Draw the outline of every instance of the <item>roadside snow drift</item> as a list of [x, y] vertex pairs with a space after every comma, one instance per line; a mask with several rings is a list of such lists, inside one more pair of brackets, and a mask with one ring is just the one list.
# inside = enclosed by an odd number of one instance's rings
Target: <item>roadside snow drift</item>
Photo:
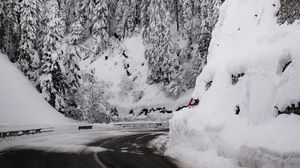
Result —
[[0, 65], [1, 69], [0, 74], [0, 125], [11, 124], [53, 124], [71, 122], [61, 114], [51, 107], [35, 89], [30, 83], [28, 79], [24, 76], [21, 73], [7, 58], [7, 56], [0, 53]]
[[[196, 88], [192, 96], [200, 99], [200, 103], [196, 108], [179, 111], [170, 122], [170, 140], [168, 154], [185, 160], [195, 167], [236, 167], [240, 166], [249, 167], [300, 167], [300, 135], [298, 131], [300, 127], [300, 116], [293, 114], [289, 115], [283, 114], [278, 116], [278, 110], [282, 112], [289, 106], [299, 107], [300, 96], [300, 25], [296, 23], [289, 25], [278, 25], [276, 15], [280, 7], [280, 0], [226, 0], [222, 6], [219, 20], [214, 31], [209, 51], [208, 64], [198, 78]], [[190, 153], [184, 156], [180, 153]]]

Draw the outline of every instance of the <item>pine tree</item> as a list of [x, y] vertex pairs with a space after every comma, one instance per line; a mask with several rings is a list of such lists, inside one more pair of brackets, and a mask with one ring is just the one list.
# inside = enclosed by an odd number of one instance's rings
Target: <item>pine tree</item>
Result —
[[4, 1], [0, 1], [0, 51], [2, 51], [4, 47], [4, 43], [3, 39], [4, 35], [4, 21], [3, 23], [4, 17]]
[[0, 31], [2, 37], [0, 41], [2, 41], [2, 49], [9, 57], [12, 62], [16, 62], [18, 59], [18, 55], [17, 51], [19, 47], [20, 33], [19, 18], [19, 3], [16, 1], [10, 0], [6, 0], [8, 1], [3, 1], [0, 3], [4, 6], [2, 6], [2, 11], [3, 13], [1, 14], [3, 19], [1, 20], [2, 26], [1, 30]]
[[64, 111], [65, 106], [64, 98], [65, 94], [65, 90], [67, 86], [66, 80], [62, 71], [61, 64], [60, 66], [59, 62], [61, 58], [60, 46], [62, 41], [63, 35], [63, 26], [62, 21], [59, 16], [59, 12], [58, 5], [57, 1], [49, 1], [47, 7], [50, 9], [47, 15], [49, 18], [49, 22], [47, 25], [46, 35], [44, 39], [43, 47], [42, 52], [41, 69], [40, 76], [40, 89], [42, 94], [47, 101], [55, 108], [60, 111]]
[[80, 0], [58, 0], [60, 1], [59, 5], [60, 9], [60, 15], [65, 25], [65, 30], [68, 34], [71, 30], [71, 26], [74, 22], [78, 20], [79, 13], [79, 9], [80, 3], [79, 5]]
[[83, 54], [79, 46], [81, 39], [83, 28], [81, 25], [82, 24], [78, 21], [74, 23], [72, 27], [72, 32], [67, 49], [66, 50], [66, 54], [64, 58], [63, 65], [64, 63], [65, 72], [67, 76], [68, 80], [68, 82], [70, 85], [70, 89], [74, 91], [78, 91], [77, 90], [80, 86], [81, 81], [79, 80], [81, 79], [80, 68], [78, 64], [81, 59], [83, 58]]
[[[46, 31], [47, 29], [47, 25], [50, 20], [48, 19], [51, 17], [47, 16], [52, 12], [48, 5], [50, 2], [46, 3], [48, 2], [45, 0], [37, 0], [37, 22], [36, 37], [37, 45], [36, 47], [39, 55], [43, 54], [42, 53], [43, 45], [44, 43], [44, 39], [47, 33]], [[56, 0], [53, 1], [57, 2]]]
[[90, 35], [92, 31], [93, 23], [92, 24], [94, 12], [95, 6], [94, 0], [82, 0], [78, 2], [78, 7], [79, 11], [78, 12], [79, 16], [79, 20], [81, 24], [85, 29], [83, 31], [82, 37], [84, 40], [88, 38]]
[[141, 6], [141, 13], [140, 18], [142, 26], [147, 27], [149, 26], [149, 22], [150, 20], [148, 8], [150, 4], [151, 0], [143, 0]]
[[63, 67], [63, 71], [66, 76], [66, 78], [68, 86], [66, 89], [66, 103], [68, 106], [65, 111], [65, 115], [74, 119], [82, 119], [82, 112], [77, 108], [79, 104], [76, 104], [76, 97], [80, 88], [82, 85], [82, 79], [81, 70], [79, 66], [79, 63], [84, 56], [84, 54], [81, 50], [80, 45], [82, 37], [83, 28], [79, 20], [78, 22], [73, 23], [72, 27], [71, 36], [69, 39], [65, 53], [65, 54], [62, 61]]
[[86, 14], [87, 22], [86, 20], [88, 27], [93, 27], [90, 25], [92, 25], [95, 13], [96, 8], [95, 10], [96, 7], [97, 9], [96, 4], [94, 1], [95, 0], [89, 0], [89, 1], [86, 8], [87, 8], [86, 10]]
[[169, 76], [171, 73], [171, 64], [169, 61], [173, 59], [175, 53], [175, 49], [173, 46], [171, 38], [171, 20], [169, 12], [167, 11], [165, 2], [162, 0], [152, 0], [150, 4], [149, 9], [153, 9], [149, 13], [150, 20], [149, 25], [144, 31], [144, 41], [147, 45], [147, 49], [145, 53], [146, 59], [147, 57], [150, 73], [148, 76], [148, 81], [151, 85], [151, 83], [162, 83], [167, 86], [170, 82], [170, 78]]
[[129, 8], [124, 15], [124, 18], [122, 18], [126, 20], [122, 21], [125, 23], [124, 28], [124, 36], [128, 37], [131, 36], [135, 29], [136, 24], [135, 21], [135, 15], [136, 13], [135, 8]]
[[193, 24], [193, 1], [191, 0], [181, 0], [182, 8], [182, 26], [183, 30], [182, 32], [184, 37], [188, 40], [189, 40], [189, 43], [192, 43], [191, 39]]
[[21, 19], [20, 17], [21, 25], [21, 36], [19, 52], [20, 52], [20, 57], [18, 61], [19, 67], [31, 80], [35, 81], [37, 77], [35, 73], [39, 63], [39, 58], [35, 46], [36, 48], [36, 35], [37, 17], [36, 13], [37, 9], [37, 5], [36, 0], [23, 0], [21, 4]]
[[108, 7], [107, 6], [105, 1], [103, 0], [98, 0], [97, 4], [96, 5], [94, 18], [93, 19], [95, 22], [92, 33], [95, 40], [96, 44], [94, 48], [94, 53], [97, 55], [107, 48], [109, 44], [109, 36], [108, 23], [107, 19], [109, 15]]
[[122, 38], [124, 38], [126, 35], [126, 25], [128, 21], [132, 21], [135, 13], [133, 11], [135, 10], [131, 9], [134, 7], [132, 6], [131, 5], [131, 1], [129, 0], [122, 0], [118, 1], [115, 13], [115, 18], [114, 23], [115, 21], [114, 28], [114, 33], [118, 36]]

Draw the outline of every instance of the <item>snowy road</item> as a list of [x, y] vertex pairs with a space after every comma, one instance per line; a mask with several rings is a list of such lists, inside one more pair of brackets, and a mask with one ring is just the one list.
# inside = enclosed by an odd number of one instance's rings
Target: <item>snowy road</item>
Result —
[[177, 167], [170, 158], [158, 155], [153, 149], [147, 147], [148, 143], [149, 142], [158, 136], [166, 132], [168, 130], [159, 130], [155, 131], [138, 131], [130, 135], [125, 135], [112, 137], [94, 142], [87, 145], [88, 146], [101, 147], [107, 149], [103, 151], [87, 151], [83, 150], [78, 153], [63, 153], [49, 150], [45, 151], [37, 149], [18, 149], [6, 151], [0, 154], [0, 168], [15, 168], [19, 167], [26, 168], [54, 168], [52, 167], [61, 168], [100, 168], [98, 167], [107, 168], [148, 168], [175, 168]]

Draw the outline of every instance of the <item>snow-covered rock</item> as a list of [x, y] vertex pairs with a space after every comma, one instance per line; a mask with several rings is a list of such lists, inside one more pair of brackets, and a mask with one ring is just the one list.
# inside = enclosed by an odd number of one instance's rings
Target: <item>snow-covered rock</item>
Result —
[[1, 69], [0, 74], [0, 125], [13, 124], [53, 124], [70, 123], [71, 121], [58, 112], [47, 103], [31, 84], [27, 78], [8, 60], [7, 56], [0, 53], [0, 65]]
[[[190, 155], [183, 157], [187, 161], [192, 163], [193, 167], [236, 167], [240, 166], [253, 167], [300, 167], [300, 134], [296, 133], [300, 126], [300, 116], [294, 114], [290, 115], [279, 115], [277, 110], [282, 111], [293, 104], [297, 105], [300, 100], [300, 25], [296, 23], [289, 25], [278, 25], [276, 15], [280, 7], [280, 0], [226, 0], [221, 8], [219, 20], [214, 31], [209, 51], [208, 63], [197, 80], [197, 85], [192, 97], [201, 99], [199, 105], [192, 109], [185, 109], [177, 113], [170, 122], [170, 140], [168, 154], [177, 157], [181, 157], [181, 153], [189, 151]], [[207, 84], [212, 81], [211, 87]], [[206, 160], [211, 157], [211, 161]]]

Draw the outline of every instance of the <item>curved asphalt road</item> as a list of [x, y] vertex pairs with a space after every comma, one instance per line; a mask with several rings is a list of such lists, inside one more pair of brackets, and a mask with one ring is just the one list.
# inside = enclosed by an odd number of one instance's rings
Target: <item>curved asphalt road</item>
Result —
[[141, 133], [137, 132], [135, 135], [122, 136], [101, 140], [87, 145], [90, 146], [101, 146], [110, 150], [97, 153], [69, 153], [47, 152], [40, 150], [25, 149], [21, 150], [14, 150], [14, 149], [0, 153], [0, 168], [177, 168], [177, 166], [173, 163], [171, 159], [157, 154], [151, 149], [147, 148], [147, 143], [156, 137], [162, 134], [161, 132], [147, 132]]

